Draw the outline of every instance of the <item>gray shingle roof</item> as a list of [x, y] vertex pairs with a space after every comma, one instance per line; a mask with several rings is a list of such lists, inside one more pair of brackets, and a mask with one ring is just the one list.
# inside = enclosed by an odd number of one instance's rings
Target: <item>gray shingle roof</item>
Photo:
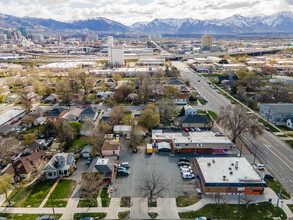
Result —
[[293, 114], [293, 104], [287, 103], [275, 103], [271, 104], [262, 104], [267, 106], [269, 107], [275, 112], [279, 114]]

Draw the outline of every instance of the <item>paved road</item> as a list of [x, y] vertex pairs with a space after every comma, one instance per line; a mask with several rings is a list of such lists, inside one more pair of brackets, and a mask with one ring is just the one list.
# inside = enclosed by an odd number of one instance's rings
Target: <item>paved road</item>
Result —
[[[261, 162], [266, 164], [266, 166], [272, 173], [282, 184], [287, 191], [293, 195], [293, 150], [285, 143], [273, 134], [264, 130], [264, 133], [261, 137], [253, 138], [246, 136], [244, 141], [250, 145], [253, 150], [257, 148], [257, 157]], [[172, 62], [172, 64], [180, 70], [182, 77], [186, 80], [190, 80], [192, 86], [196, 88], [200, 92], [202, 96], [208, 100], [208, 104], [201, 107], [205, 109], [211, 110], [219, 114], [221, 106], [225, 106], [231, 104], [229, 100], [225, 97], [214, 90], [207, 84], [208, 79], [200, 76], [189, 70], [185, 64], [181, 62]]]

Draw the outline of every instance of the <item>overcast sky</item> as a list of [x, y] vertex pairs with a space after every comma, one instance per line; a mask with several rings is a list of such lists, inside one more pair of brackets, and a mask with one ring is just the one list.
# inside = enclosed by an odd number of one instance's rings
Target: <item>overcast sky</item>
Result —
[[183, 18], [208, 19], [223, 18], [238, 14], [245, 16], [264, 15], [268, 15], [282, 11], [293, 11], [293, 0], [0, 0], [0, 13], [8, 14], [16, 16], [29, 16], [43, 18], [50, 18], [63, 21], [74, 20], [98, 17], [105, 17], [129, 25], [139, 21], [150, 21], [156, 18]]

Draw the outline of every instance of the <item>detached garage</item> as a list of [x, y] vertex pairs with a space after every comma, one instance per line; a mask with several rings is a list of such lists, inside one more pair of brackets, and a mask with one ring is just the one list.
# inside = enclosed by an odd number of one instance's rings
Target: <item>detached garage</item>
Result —
[[81, 157], [83, 158], [87, 158], [91, 157], [91, 153], [93, 148], [91, 145], [87, 145], [85, 146], [84, 146], [83, 150], [81, 152]]

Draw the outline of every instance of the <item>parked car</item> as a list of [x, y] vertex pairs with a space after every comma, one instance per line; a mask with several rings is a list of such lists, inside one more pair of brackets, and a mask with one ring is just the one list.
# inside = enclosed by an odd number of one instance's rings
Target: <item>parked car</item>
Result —
[[182, 178], [185, 179], [191, 179], [195, 178], [194, 174], [186, 172], [182, 173]]
[[196, 188], [196, 192], [198, 195], [202, 195], [202, 191], [198, 188]]
[[195, 129], [191, 128], [188, 129], [191, 131], [195, 131]]
[[120, 135], [118, 134], [116, 134], [116, 139], [119, 140], [120, 139]]
[[126, 171], [127, 169], [125, 167], [119, 166], [117, 168], [118, 171]]
[[259, 170], [264, 170], [265, 166], [262, 164], [255, 164], [254, 167]]
[[188, 159], [184, 157], [180, 157], [178, 161], [178, 162], [182, 161], [189, 162], [189, 159]]
[[187, 128], [183, 128], [184, 131], [189, 132], [189, 129]]
[[201, 131], [201, 129], [196, 127], [193, 129], [196, 131]]
[[82, 218], [78, 219], [80, 220], [95, 220], [95, 218], [91, 217], [84, 217]]
[[126, 170], [117, 170], [117, 176], [127, 176], [131, 173], [125, 169]]
[[92, 160], [91, 158], [88, 158], [86, 164], [89, 165], [91, 164]]
[[267, 180], [274, 180], [274, 176], [273, 176], [270, 174], [264, 174], [264, 179]]
[[193, 173], [192, 169], [186, 168], [180, 168], [182, 174], [183, 173], [192, 173], [193, 175]]
[[210, 218], [204, 217], [197, 217], [199, 218], [195, 218], [195, 220], [212, 220]]
[[130, 134], [127, 134], [126, 137], [126, 139], [130, 139]]
[[223, 136], [223, 133], [219, 132], [215, 132], [215, 134], [214, 132], [215, 136]]
[[120, 164], [119, 163], [119, 167], [129, 168], [130, 167], [128, 162], [124, 162]]
[[190, 166], [190, 163], [185, 161], [180, 161], [179, 163], [178, 161], [178, 166]]
[[270, 128], [269, 127], [265, 127], [266, 130], [269, 131], [270, 131]]

